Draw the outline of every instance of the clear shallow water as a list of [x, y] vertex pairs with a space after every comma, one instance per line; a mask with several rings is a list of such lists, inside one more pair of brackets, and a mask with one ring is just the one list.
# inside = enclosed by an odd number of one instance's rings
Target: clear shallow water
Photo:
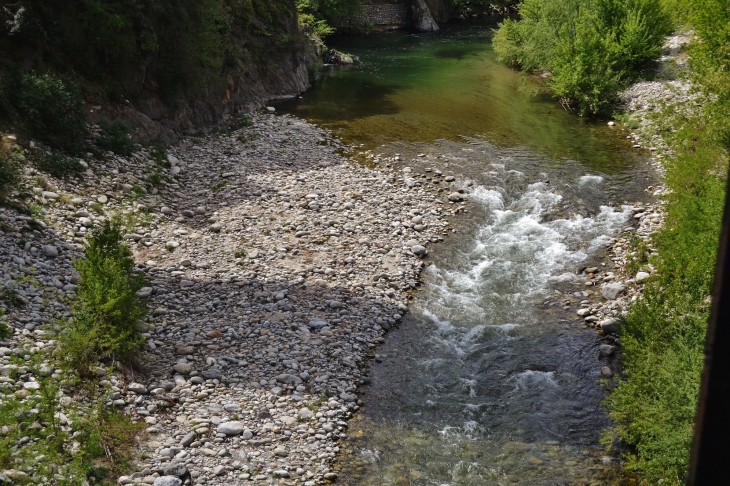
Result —
[[580, 160], [589, 167], [604, 171], [619, 171], [632, 165], [631, 157], [624, 153], [629, 149], [620, 131], [610, 129], [601, 121], [586, 121], [564, 111], [556, 101], [546, 95], [530, 96], [539, 85], [534, 79], [522, 75], [496, 62], [490, 42], [497, 21], [490, 25], [470, 26], [446, 25], [439, 34], [422, 34], [395, 32], [332, 39], [332, 46], [360, 58], [361, 65], [325, 68], [322, 79], [300, 99], [278, 104], [279, 109], [302, 117], [331, 129], [344, 141], [373, 148], [396, 141], [429, 142], [439, 139], [457, 140], [459, 136], [481, 136], [500, 147], [525, 146], [538, 153], [553, 158], [565, 157]]
[[456, 220], [459, 232], [432, 248], [423, 284], [403, 325], [390, 333], [371, 369], [372, 384], [362, 389], [364, 411], [350, 424], [350, 438], [341, 445], [340, 485], [496, 485], [631, 484], [633, 480], [622, 473], [618, 459], [604, 451], [599, 442], [601, 431], [610, 424], [600, 405], [605, 393], [599, 369], [609, 361], [598, 357], [602, 338], [574, 315], [582, 300], [598, 300], [576, 275], [581, 266], [601, 264], [603, 247], [628, 224], [631, 213], [625, 202], [641, 201], [654, 176], [640, 153], [632, 150], [620, 131], [564, 113], [553, 100], [522, 95], [520, 76], [495, 62], [489, 44], [489, 27], [449, 27], [440, 35], [387, 34], [341, 40], [338, 48], [361, 57], [361, 67], [328, 70], [320, 84], [302, 98], [280, 107], [333, 130], [344, 142], [361, 144], [387, 155], [399, 154], [403, 162], [392, 165], [399, 171], [408, 165], [417, 179], [427, 167], [455, 175], [467, 190], [471, 213]]

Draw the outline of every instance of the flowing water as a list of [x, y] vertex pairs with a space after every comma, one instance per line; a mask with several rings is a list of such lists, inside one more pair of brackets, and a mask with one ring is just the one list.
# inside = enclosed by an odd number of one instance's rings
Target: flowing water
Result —
[[359, 67], [327, 69], [321, 82], [301, 98], [279, 107], [331, 129], [343, 140], [401, 159], [397, 171], [409, 166], [414, 176], [427, 175], [426, 167], [455, 175], [464, 185], [472, 210], [455, 221], [459, 231], [431, 249], [423, 284], [404, 323], [389, 334], [372, 365], [371, 384], [361, 389], [365, 407], [351, 423], [349, 440], [343, 442], [339, 484], [352, 485], [498, 485], [629, 484], [633, 480], [622, 473], [618, 459], [600, 447], [601, 431], [610, 424], [601, 406], [606, 387], [599, 370], [610, 361], [599, 357], [598, 347], [604, 340], [574, 314], [582, 301], [597, 301], [601, 297], [586, 288], [578, 273], [589, 264], [609, 271], [611, 263], [603, 254], [606, 244], [630, 224], [631, 208], [625, 203], [643, 201], [653, 176], [645, 156], [632, 148], [620, 130], [578, 119], [544, 96], [530, 96], [537, 84], [496, 63], [490, 44], [491, 26], [448, 26], [438, 35], [418, 35], [399, 32], [336, 40], [335, 47], [361, 58]]

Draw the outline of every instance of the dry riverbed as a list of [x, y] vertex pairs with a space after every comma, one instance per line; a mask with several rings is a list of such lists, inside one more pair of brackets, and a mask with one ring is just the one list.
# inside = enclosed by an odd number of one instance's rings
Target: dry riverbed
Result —
[[[176, 485], [189, 477], [193, 484], [319, 484], [337, 478], [329, 468], [347, 434], [347, 419], [359, 408], [358, 387], [366, 383], [367, 364], [387, 330], [401, 320], [431, 244], [450, 232], [448, 217], [464, 210], [456, 178], [435, 172], [433, 179], [444, 179], [440, 185], [419, 183], [401, 170], [371, 170], [340, 155], [345, 148], [326, 131], [290, 116], [252, 115], [253, 125], [225, 134], [186, 140], [168, 150], [165, 161], [157, 160], [145, 149], [126, 159], [109, 153], [104, 161], [88, 161], [89, 168], [80, 179], [57, 180], [28, 167], [19, 190], [33, 195], [40, 223], [9, 209], [0, 209], [0, 278], [17, 290], [20, 306], [7, 306], [4, 319], [16, 332], [0, 344], [0, 386], [23, 397], [37, 389], [36, 378], [25, 368], [16, 380], [18, 365], [11, 362], [11, 356], [52, 348], [58, 319], [70, 317], [68, 301], [73, 298], [78, 278], [71, 262], [82, 255], [83, 235], [103, 218], [120, 214], [130, 223], [126, 238], [150, 284], [144, 290], [152, 315], [140, 328], [146, 339], [144, 358], [148, 372], [99, 377], [112, 405], [149, 426], [139, 449], [138, 469], [118, 479], [121, 484]], [[28, 474], [33, 471], [9, 471], [9, 476]], [[59, 369], [46, 371], [59, 379]]]

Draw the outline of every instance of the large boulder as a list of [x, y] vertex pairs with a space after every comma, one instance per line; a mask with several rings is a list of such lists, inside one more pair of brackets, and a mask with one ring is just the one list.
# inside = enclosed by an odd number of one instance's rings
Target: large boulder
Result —
[[413, 20], [413, 28], [422, 32], [434, 32], [440, 30], [433, 17], [429, 7], [424, 0], [414, 0], [411, 7], [411, 11]]

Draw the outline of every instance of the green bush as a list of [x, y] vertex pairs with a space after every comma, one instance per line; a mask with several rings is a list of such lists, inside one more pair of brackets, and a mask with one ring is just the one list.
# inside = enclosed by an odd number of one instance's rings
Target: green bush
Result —
[[33, 73], [12, 76], [7, 80], [3, 90], [4, 97], [2, 105], [10, 121], [19, 126], [26, 135], [57, 149], [74, 154], [80, 154], [85, 147], [85, 140], [88, 134], [87, 117], [84, 102], [79, 89], [69, 78], [49, 73], [41, 75]]
[[352, 23], [353, 17], [362, 12], [362, 2], [359, 0], [297, 0], [297, 7], [300, 23], [304, 23], [308, 24], [316, 35], [322, 38], [332, 34], [342, 27], [355, 27]]
[[20, 170], [25, 159], [21, 151], [5, 140], [0, 141], [0, 198], [1, 200], [7, 191], [20, 181]]
[[494, 48], [499, 60], [513, 66], [517, 66], [529, 72], [549, 72], [548, 85], [564, 106], [577, 109], [581, 115], [605, 112], [615, 100], [616, 95], [625, 85], [639, 76], [642, 70], [659, 55], [664, 36], [670, 32], [671, 24], [659, 0], [524, 0], [520, 5], [521, 20], [509, 19], [502, 23], [494, 38]]
[[[18, 395], [0, 393], [0, 426], [7, 427], [7, 433], [0, 434], [0, 470], [14, 469], [26, 472], [27, 478], [17, 477], [13, 484], [55, 484], [61, 486], [69, 486], [82, 484], [109, 485], [120, 475], [128, 472], [133, 465], [132, 461], [138, 448], [138, 437], [146, 426], [142, 423], [133, 423], [130, 417], [100, 403], [89, 403], [84, 399], [76, 399], [69, 405], [62, 405], [59, 399], [62, 395], [56, 380], [40, 377], [38, 365], [32, 364], [33, 373], [38, 379], [40, 389], [23, 401]], [[88, 381], [83, 384], [79, 382], [77, 386], [93, 393], [99, 392]], [[61, 425], [59, 418], [59, 410], [69, 419], [68, 425]]]
[[102, 132], [100, 137], [97, 141], [97, 145], [102, 148], [113, 152], [119, 155], [129, 156], [136, 151], [136, 145], [130, 137], [132, 129], [128, 124], [120, 121], [109, 122], [105, 120], [98, 122]]
[[84, 250], [85, 258], [77, 260], [74, 264], [81, 278], [73, 308], [73, 318], [61, 340], [63, 353], [82, 375], [88, 375], [99, 359], [129, 361], [139, 349], [144, 340], [135, 327], [147, 314], [146, 304], [135, 294], [145, 285], [144, 275], [134, 271], [134, 264], [131, 250], [123, 243], [122, 222], [106, 220], [99, 226], [93, 229]]
[[616, 422], [607, 441], [617, 438], [634, 447], [636, 452], [627, 456], [626, 468], [640, 472], [643, 484], [683, 484], [687, 471], [703, 362], [706, 331], [730, 157], [730, 68], [730, 13], [727, 0], [702, 0], [694, 3], [690, 17], [698, 39], [690, 47], [695, 83], [701, 93], [701, 104], [694, 111], [681, 107], [669, 108], [655, 119], [676, 156], [665, 164], [668, 189], [665, 224], [654, 238], [654, 245], [660, 253], [650, 260], [658, 272], [646, 287], [643, 299], [633, 305], [622, 333], [623, 363], [628, 379], [622, 380], [607, 401], [610, 417]]

